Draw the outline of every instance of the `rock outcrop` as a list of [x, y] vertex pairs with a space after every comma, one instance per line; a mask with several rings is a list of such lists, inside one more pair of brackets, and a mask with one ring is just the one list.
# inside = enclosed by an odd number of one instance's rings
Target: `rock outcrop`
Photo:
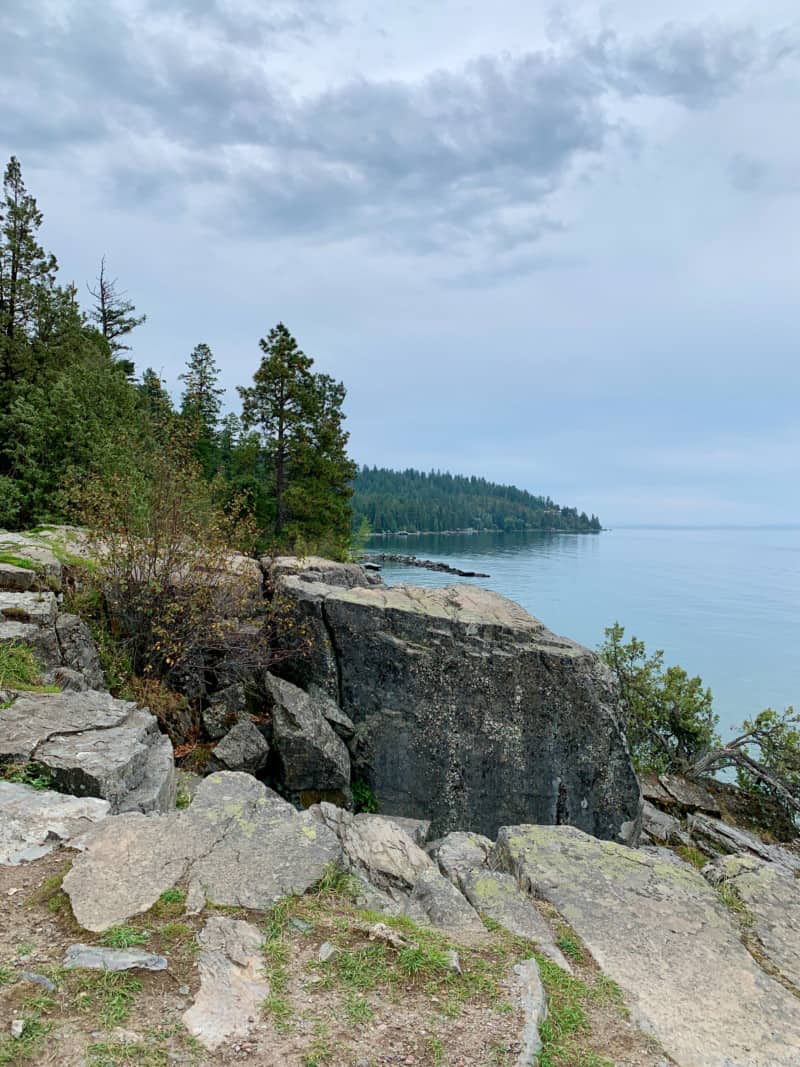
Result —
[[0, 715], [0, 764], [23, 764], [34, 762], [44, 769], [55, 789], [78, 796], [97, 797], [109, 801], [112, 810], [161, 811], [174, 806], [175, 782], [171, 743], [158, 730], [157, 720], [150, 712], [130, 702], [116, 699], [106, 692], [27, 693], [19, 695]]
[[501, 829], [493, 858], [496, 865], [514, 874], [521, 887], [556, 906], [580, 937], [605, 974], [619, 984], [638, 1023], [657, 1038], [667, 1053], [682, 1067], [797, 1067], [800, 1044], [800, 1001], [763, 970], [742, 943], [735, 920], [701, 874], [687, 864], [663, 861], [649, 854], [591, 838], [573, 827], [512, 826]]
[[302, 670], [295, 669], [291, 679], [306, 688], [311, 684], [325, 691], [355, 723], [356, 733], [350, 743], [355, 775], [369, 782], [384, 812], [432, 818], [434, 835], [459, 828], [494, 834], [501, 824], [524, 821], [551, 824], [570, 823], [600, 837], [637, 839], [640, 816], [640, 791], [615, 714], [615, 695], [609, 674], [594, 654], [569, 640], [555, 636], [519, 606], [494, 593], [467, 585], [438, 589], [375, 585], [372, 576], [346, 565], [281, 561], [280, 581], [313, 631], [313, 652]]
[[35, 789], [22, 783], [0, 781], [0, 865], [14, 865], [40, 857], [84, 832], [94, 823], [103, 819], [110, 813], [110, 805], [106, 800], [71, 796], [48, 790]]

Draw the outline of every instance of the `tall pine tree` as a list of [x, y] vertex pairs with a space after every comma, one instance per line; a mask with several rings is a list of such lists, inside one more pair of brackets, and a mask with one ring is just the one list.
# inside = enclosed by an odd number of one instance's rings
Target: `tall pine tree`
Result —
[[146, 321], [146, 315], [135, 315], [135, 305], [126, 298], [126, 293], [117, 290], [117, 279], [109, 279], [105, 270], [105, 257], [102, 257], [96, 290], [87, 285], [90, 294], [95, 298], [95, 304], [90, 313], [91, 320], [95, 323], [107, 342], [113, 356], [123, 369], [128, 378], [132, 379], [135, 372], [134, 362], [126, 358], [120, 358], [120, 353], [130, 350], [131, 346], [121, 340]]
[[245, 429], [257, 429], [267, 453], [273, 504], [270, 532], [278, 546], [295, 547], [303, 543], [339, 556], [346, 554], [350, 536], [350, 484], [356, 468], [346, 455], [347, 433], [343, 430], [345, 387], [326, 375], [312, 373], [313, 360], [304, 353], [284, 324], [280, 322], [260, 344], [263, 355], [252, 386], [238, 388], [243, 402], [242, 421]]
[[218, 386], [219, 370], [210, 347], [202, 343], [195, 347], [189, 358], [186, 371], [179, 378], [185, 383], [181, 401], [181, 414], [188, 427], [195, 456], [200, 463], [207, 478], [212, 477], [219, 464], [219, 426], [224, 389]]

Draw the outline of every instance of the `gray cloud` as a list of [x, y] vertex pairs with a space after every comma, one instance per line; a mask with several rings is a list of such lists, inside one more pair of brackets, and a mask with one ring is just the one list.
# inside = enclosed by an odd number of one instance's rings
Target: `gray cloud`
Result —
[[520, 265], [531, 261], [530, 246], [560, 226], [546, 204], [575, 170], [600, 157], [612, 140], [631, 136], [612, 104], [615, 96], [667, 97], [690, 108], [706, 107], [741, 87], [757, 66], [763, 45], [753, 31], [669, 24], [650, 37], [625, 40], [610, 32], [592, 40], [567, 35], [554, 47], [517, 56], [484, 56], [455, 71], [435, 71], [414, 81], [357, 79], [302, 100], [288, 95], [270, 73], [269, 48], [287, 36], [332, 32], [343, 23], [323, 2], [248, 9], [215, 0], [165, 7], [150, 0], [146, 7], [68, 5], [57, 18], [38, 5], [15, 5], [0, 16], [0, 29], [12, 44], [0, 84], [9, 95], [23, 78], [37, 90], [14, 94], [5, 132], [13, 150], [40, 158], [60, 143], [101, 147], [109, 194], [126, 202], [171, 211], [201, 202], [208, 223], [256, 237], [288, 234], [320, 240], [365, 235], [416, 254], [474, 255], [477, 248], [505, 257], [495, 271], [513, 270], [513, 248], [521, 246]]

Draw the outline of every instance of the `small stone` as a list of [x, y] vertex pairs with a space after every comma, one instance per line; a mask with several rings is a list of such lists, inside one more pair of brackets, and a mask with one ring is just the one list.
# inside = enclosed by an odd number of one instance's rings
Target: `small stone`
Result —
[[21, 973], [22, 980], [39, 985], [49, 992], [54, 992], [56, 987], [52, 980], [43, 975], [24, 970]]
[[458, 953], [453, 948], [447, 952], [446, 957], [447, 966], [448, 966], [450, 970], [460, 975], [462, 974], [462, 970]]
[[179, 994], [183, 996], [186, 996], [190, 994], [190, 987], [187, 985], [181, 985], [178, 990]]
[[23, 1035], [25, 1025], [24, 1020], [20, 1019], [13, 1019], [10, 1025], [10, 1031], [12, 1038], [19, 1040]]
[[68, 947], [64, 960], [64, 968], [69, 969], [77, 968], [116, 971], [140, 969], [155, 971], [166, 970], [168, 965], [166, 958], [134, 948], [117, 950], [93, 945], [77, 944]]
[[313, 930], [313, 926], [304, 920], [294, 917], [289, 920], [289, 926], [304, 934], [310, 934]]
[[318, 958], [320, 962], [326, 962], [332, 958], [336, 954], [337, 950], [335, 946], [330, 943], [331, 942], [325, 941], [320, 947], [318, 954]]

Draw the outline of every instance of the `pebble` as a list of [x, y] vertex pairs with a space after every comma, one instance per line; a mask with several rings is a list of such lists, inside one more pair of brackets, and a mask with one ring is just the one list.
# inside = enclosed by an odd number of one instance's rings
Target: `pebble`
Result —
[[186, 996], [190, 994], [190, 987], [187, 985], [181, 985], [178, 990], [178, 993], [183, 996]]
[[321, 944], [318, 955], [319, 962], [326, 962], [332, 958], [336, 954], [337, 950], [330, 942], [327, 941]]
[[54, 992], [56, 987], [52, 980], [43, 975], [25, 970], [21, 971], [21, 978], [25, 981], [37, 984], [49, 992]]
[[15, 1019], [11, 1021], [10, 1030], [11, 1037], [15, 1039], [19, 1039], [23, 1036], [25, 1024], [23, 1019]]

